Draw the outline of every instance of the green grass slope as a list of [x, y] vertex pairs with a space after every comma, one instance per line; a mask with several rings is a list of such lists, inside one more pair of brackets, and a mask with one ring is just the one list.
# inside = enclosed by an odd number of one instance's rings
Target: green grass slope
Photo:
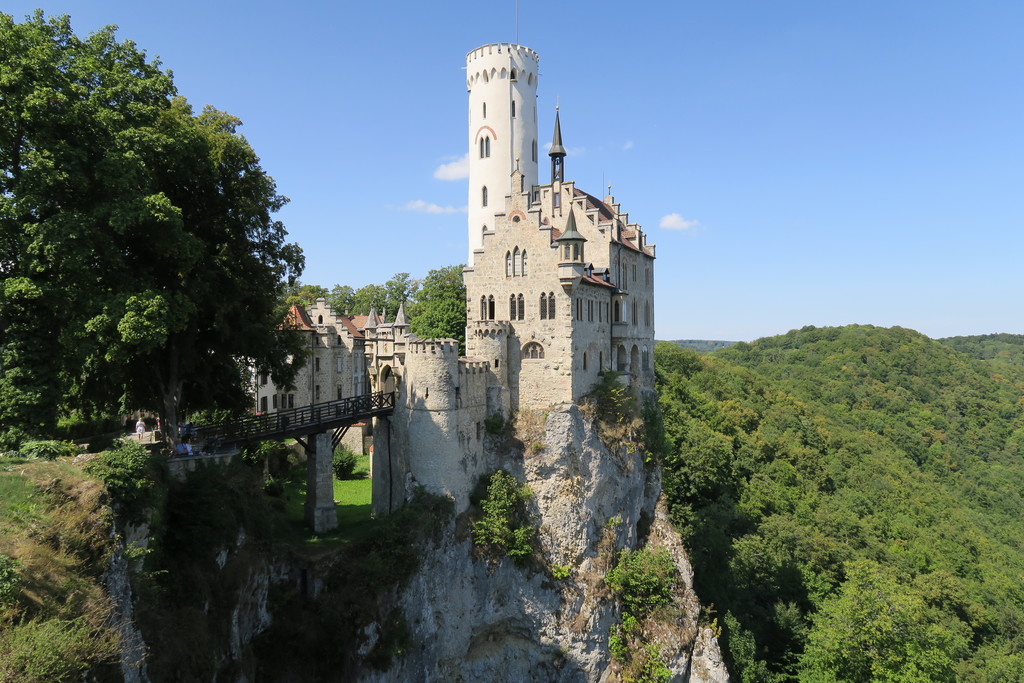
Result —
[[806, 329], [701, 356], [667, 343], [655, 352], [658, 384], [671, 453], [664, 462], [665, 489], [674, 519], [692, 547], [698, 591], [723, 629], [728, 660], [735, 680], [1019, 680], [1024, 666], [1024, 529], [1020, 516], [1024, 478], [1024, 372], [1011, 366], [993, 366], [910, 330], [853, 326], [844, 328]]

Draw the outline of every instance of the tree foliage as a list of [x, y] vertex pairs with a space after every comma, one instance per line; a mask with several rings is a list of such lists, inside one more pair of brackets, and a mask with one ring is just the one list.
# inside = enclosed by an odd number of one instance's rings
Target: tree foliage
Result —
[[14, 435], [50, 433], [62, 404], [73, 402], [80, 408], [141, 407], [160, 410], [173, 430], [178, 406], [201, 407], [243, 401], [247, 364], [273, 372], [287, 384], [290, 337], [278, 328], [283, 314], [274, 295], [283, 281], [298, 275], [303, 263], [299, 248], [285, 242], [284, 227], [270, 216], [286, 202], [237, 128], [240, 120], [209, 107], [197, 115], [176, 92], [170, 76], [129, 41], [117, 42], [110, 26], [83, 40], [73, 34], [68, 17], [46, 19], [39, 13], [20, 24], [0, 14], [0, 61], [4, 68], [0, 89], [0, 371], [0, 420]]
[[460, 340], [464, 352], [466, 318], [466, 290], [462, 275], [463, 265], [459, 264], [429, 271], [415, 295], [413, 304], [409, 309], [411, 332], [423, 338], [448, 338]]
[[1024, 526], [1020, 519], [1024, 475], [1024, 372], [1010, 365], [994, 366], [910, 330], [852, 326], [844, 328], [807, 328], [702, 356], [666, 343], [656, 349], [657, 382], [669, 446], [664, 461], [664, 486], [673, 519], [692, 547], [697, 593], [725, 616], [724, 640], [731, 671], [738, 680], [996, 680], [1024, 664], [1024, 604], [1015, 579], [1024, 569]]

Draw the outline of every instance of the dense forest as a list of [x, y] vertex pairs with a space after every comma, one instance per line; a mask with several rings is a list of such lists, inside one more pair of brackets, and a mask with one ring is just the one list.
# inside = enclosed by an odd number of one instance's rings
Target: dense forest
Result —
[[669, 445], [664, 463], [664, 484], [672, 515], [692, 550], [698, 592], [722, 635], [730, 671], [738, 681], [786, 680], [1017, 681], [1024, 675], [1024, 527], [1021, 517], [1024, 472], [1024, 367], [1019, 366], [1024, 337], [1010, 335], [935, 341], [908, 329], [855, 326], [819, 329], [810, 327], [702, 356], [670, 343], [659, 344], [656, 355], [657, 380]]
[[712, 340], [673, 340], [671, 343], [675, 344], [683, 348], [690, 349], [699, 353], [706, 353], [729, 347], [737, 342], [732, 341]]

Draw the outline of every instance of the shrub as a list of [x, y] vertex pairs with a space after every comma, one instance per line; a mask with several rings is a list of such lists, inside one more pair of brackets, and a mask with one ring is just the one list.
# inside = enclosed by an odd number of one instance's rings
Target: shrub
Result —
[[121, 418], [114, 416], [86, 417], [76, 411], [70, 414], [59, 418], [54, 433], [57, 438], [72, 440], [83, 439], [113, 432], [120, 432], [122, 428]]
[[606, 574], [605, 581], [613, 590], [620, 594], [625, 615], [638, 618], [645, 616], [656, 607], [669, 603], [677, 578], [677, 570], [667, 550], [663, 549], [654, 551], [645, 548], [637, 551], [623, 550], [615, 567]]
[[20, 561], [15, 558], [0, 554], [0, 607], [13, 601], [14, 597], [18, 590], [20, 585]]
[[287, 472], [290, 466], [289, 459], [291, 452], [286, 444], [282, 441], [263, 441], [244, 445], [241, 451], [241, 460], [248, 465], [262, 470], [265, 467], [272, 477], [280, 477]]
[[351, 479], [357, 464], [357, 456], [352, 450], [345, 446], [339, 446], [334, 452], [332, 458], [332, 467], [336, 478], [340, 480]]
[[552, 576], [557, 580], [567, 580], [571, 575], [571, 567], [568, 565], [552, 564], [551, 571]]
[[58, 619], [35, 619], [23, 622], [0, 633], [0, 681], [40, 682], [81, 680], [90, 663], [115, 660], [117, 655], [117, 637], [112, 631], [93, 628], [81, 617], [72, 620]]
[[527, 510], [526, 505], [533, 494], [528, 487], [520, 484], [516, 479], [506, 472], [499, 470], [491, 475], [487, 488], [487, 497], [480, 502], [483, 513], [482, 518], [473, 524], [474, 543], [478, 545], [487, 545], [502, 551], [520, 565], [525, 564], [533, 550], [533, 542], [536, 532]]
[[500, 435], [505, 430], [506, 422], [500, 413], [495, 413], [485, 418], [484, 425], [486, 432], [493, 435]]
[[61, 441], [48, 440], [46, 441], [27, 441], [23, 443], [20, 448], [20, 453], [24, 457], [49, 460], [53, 460], [59, 457], [72, 457], [79, 454], [80, 450], [75, 444]]
[[125, 439], [117, 442], [114, 448], [101, 454], [86, 466], [87, 471], [103, 480], [114, 502], [129, 521], [139, 521], [143, 518], [146, 505], [150, 494], [156, 485], [160, 461], [138, 442], [132, 439]]

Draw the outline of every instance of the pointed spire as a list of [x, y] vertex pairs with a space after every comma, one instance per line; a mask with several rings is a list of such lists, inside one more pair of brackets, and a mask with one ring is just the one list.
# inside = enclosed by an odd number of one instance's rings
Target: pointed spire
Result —
[[393, 325], [396, 327], [408, 327], [407, 317], [404, 306], [404, 301], [402, 301], [397, 312]]
[[552, 144], [549, 153], [551, 160], [551, 182], [560, 181], [564, 181], [564, 158], [567, 154], [562, 142], [559, 114], [559, 107], [556, 105], [556, 117]]
[[367, 319], [366, 323], [364, 325], [364, 330], [374, 330], [378, 325], [378, 321], [375, 307], [370, 312]]
[[555, 240], [556, 242], [573, 241], [573, 240], [583, 242], [587, 241], [585, 237], [580, 233], [578, 232], [574, 215], [574, 212], [570, 207], [569, 216], [566, 223], [566, 228], [559, 237]]

